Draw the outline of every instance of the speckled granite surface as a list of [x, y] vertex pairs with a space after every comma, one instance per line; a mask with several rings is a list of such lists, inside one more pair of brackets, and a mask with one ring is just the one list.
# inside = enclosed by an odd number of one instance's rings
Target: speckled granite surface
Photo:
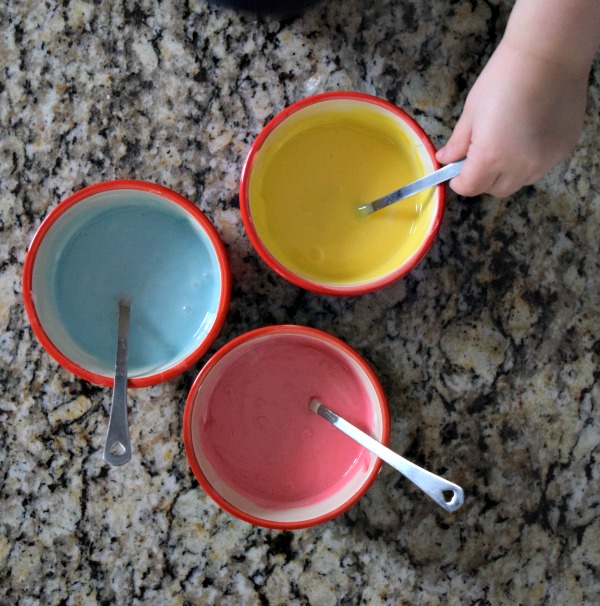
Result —
[[[439, 145], [448, 137], [470, 84], [499, 39], [511, 3], [502, 1], [331, 0], [294, 19], [257, 18], [193, 1], [6, 1], [0, 7], [0, 380], [0, 604], [194, 604], [273, 605], [597, 604], [600, 593], [599, 371], [600, 287], [599, 62], [592, 74], [587, 123], [577, 151], [538, 184], [507, 200], [450, 198], [441, 233], [430, 254], [408, 278], [374, 295], [339, 300], [310, 294], [280, 280], [254, 254], [241, 224], [236, 188], [244, 155], [262, 125], [282, 107], [311, 93], [345, 88], [374, 93], [410, 111]], [[386, 467], [366, 497], [340, 518], [307, 531], [279, 532], [254, 528], [219, 510], [199, 488], [187, 465], [180, 436], [184, 398], [200, 365], [167, 384], [130, 392], [133, 460], [122, 468], [108, 468], [101, 459], [111, 392], [79, 380], [57, 366], [36, 341], [23, 313], [20, 279], [26, 248], [39, 222], [65, 195], [93, 182], [122, 177], [152, 180], [184, 194], [208, 214], [228, 247], [234, 282], [230, 313], [212, 352], [236, 335], [259, 326], [288, 322], [320, 327], [347, 341], [370, 361], [388, 393], [393, 424], [391, 444], [397, 451], [466, 487], [466, 504], [456, 515], [447, 514]]]

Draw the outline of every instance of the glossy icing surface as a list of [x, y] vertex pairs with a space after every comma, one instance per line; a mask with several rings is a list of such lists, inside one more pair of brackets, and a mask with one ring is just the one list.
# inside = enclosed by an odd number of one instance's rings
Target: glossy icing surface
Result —
[[297, 337], [281, 335], [268, 342], [258, 342], [232, 352], [214, 370], [214, 377], [201, 389], [196, 420], [197, 443], [219, 479], [235, 491], [261, 508], [286, 509], [313, 504], [328, 498], [356, 475], [357, 471], [366, 471], [370, 464], [370, 453], [309, 410], [309, 401], [316, 396], [329, 407], [368, 433], [373, 433], [373, 414], [369, 402], [369, 395], [355, 369], [339, 354], [315, 341], [309, 342], [300, 341]]
[[[67, 349], [83, 351], [93, 370], [110, 376], [114, 372], [119, 300], [124, 297], [132, 303], [132, 318], [128, 351], [128, 366], [131, 377], [152, 373], [182, 359], [194, 350], [212, 325], [216, 314], [220, 289], [218, 266], [208, 238], [186, 217], [145, 203], [133, 204], [126, 202], [110, 209], [95, 208], [79, 221], [80, 225], [60, 242], [56, 242], [53, 251], [56, 261], [46, 277], [49, 283], [47, 294], [58, 323], [64, 328], [71, 346]], [[75, 354], [68, 356], [79, 361]]]
[[416, 146], [408, 137], [399, 120], [373, 106], [349, 101], [316, 104], [293, 114], [270, 134], [254, 158], [249, 187], [249, 203], [252, 219], [261, 240], [268, 250], [282, 265], [306, 279], [338, 285], [366, 282], [390, 274], [415, 254], [431, 229], [435, 207], [432, 190], [414, 196], [406, 203], [398, 204], [367, 217], [359, 215], [358, 206], [390, 193], [424, 175]]

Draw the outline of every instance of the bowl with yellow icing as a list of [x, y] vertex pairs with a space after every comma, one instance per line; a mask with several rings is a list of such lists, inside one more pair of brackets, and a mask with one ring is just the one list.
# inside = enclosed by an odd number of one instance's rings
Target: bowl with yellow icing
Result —
[[393, 191], [439, 168], [433, 144], [418, 123], [402, 109], [380, 98], [356, 92], [331, 92], [305, 98], [284, 109], [267, 124], [253, 143], [243, 166], [240, 185], [240, 207], [245, 228], [254, 247], [267, 264], [284, 278], [300, 287], [323, 294], [338, 295], [356, 295], [377, 290], [403, 277], [424, 257], [438, 233], [445, 205], [445, 188], [441, 184], [367, 216], [358, 211], [359, 207]]

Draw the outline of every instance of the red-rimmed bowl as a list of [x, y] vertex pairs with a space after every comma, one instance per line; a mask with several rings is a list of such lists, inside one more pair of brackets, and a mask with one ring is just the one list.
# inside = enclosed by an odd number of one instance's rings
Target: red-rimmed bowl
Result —
[[445, 186], [439, 186], [365, 217], [357, 213], [359, 207], [439, 168], [432, 143], [421, 127], [403, 110], [380, 98], [356, 92], [330, 92], [306, 98], [286, 108], [265, 126], [252, 145], [243, 167], [240, 186], [240, 208], [245, 227], [252, 244], [266, 263], [285, 279], [302, 288], [328, 295], [356, 295], [377, 290], [405, 276], [426, 254], [438, 233], [445, 205]]
[[372, 484], [381, 466], [380, 460], [309, 409], [309, 401], [316, 396], [332, 410], [387, 445], [389, 437], [389, 416], [386, 397], [374, 372], [358, 353], [341, 340], [323, 331], [302, 326], [280, 325], [257, 329], [239, 336], [220, 349], [204, 366], [194, 382], [185, 404], [183, 433], [186, 455], [195, 476], [206, 493], [227, 512], [253, 525], [279, 529], [295, 529], [317, 525], [338, 516], [358, 501]]
[[113, 386], [116, 353], [118, 302], [122, 296], [131, 300], [131, 321], [128, 361], [129, 387], [144, 387], [168, 380], [187, 369], [203, 355], [215, 339], [223, 323], [229, 303], [230, 274], [224, 247], [216, 231], [206, 216], [188, 200], [167, 188], [143, 181], [115, 180], [86, 187], [65, 199], [50, 212], [35, 234], [25, 259], [23, 279], [23, 292], [26, 312], [37, 338], [52, 357], [75, 375], [98, 385]]

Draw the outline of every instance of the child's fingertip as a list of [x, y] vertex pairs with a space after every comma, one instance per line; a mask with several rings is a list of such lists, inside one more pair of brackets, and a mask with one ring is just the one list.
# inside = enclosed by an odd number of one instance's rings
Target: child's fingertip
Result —
[[436, 152], [436, 158], [439, 162], [443, 162], [446, 154], [446, 148], [445, 146], [441, 148]]

